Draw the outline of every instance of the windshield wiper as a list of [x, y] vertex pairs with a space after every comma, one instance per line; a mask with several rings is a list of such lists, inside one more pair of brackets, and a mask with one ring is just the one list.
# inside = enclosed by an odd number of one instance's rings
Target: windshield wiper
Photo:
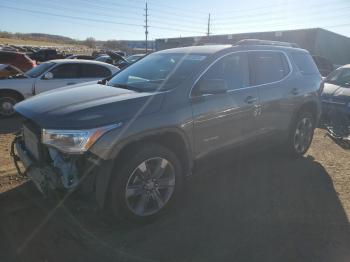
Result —
[[129, 90], [134, 91], [140, 92], [143, 90], [140, 88], [136, 88], [138, 87], [131, 86], [127, 84], [112, 84], [111, 86], [115, 87]]

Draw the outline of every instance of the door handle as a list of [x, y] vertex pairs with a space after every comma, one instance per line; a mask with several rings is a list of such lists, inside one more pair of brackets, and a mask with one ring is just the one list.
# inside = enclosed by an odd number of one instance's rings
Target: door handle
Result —
[[69, 82], [69, 83], [66, 84], [68, 85], [72, 85], [77, 84], [73, 82]]
[[258, 101], [258, 98], [256, 97], [249, 96], [243, 101], [247, 104], [252, 104]]
[[293, 95], [298, 95], [299, 93], [299, 89], [297, 88], [293, 88], [291, 92]]

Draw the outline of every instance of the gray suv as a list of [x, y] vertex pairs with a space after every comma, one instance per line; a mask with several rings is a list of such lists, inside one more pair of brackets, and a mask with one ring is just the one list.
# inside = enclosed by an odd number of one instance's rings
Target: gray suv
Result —
[[60, 191], [67, 192], [79, 191], [92, 195], [99, 205], [112, 211], [115, 216], [141, 221], [152, 219], [167, 210], [179, 196], [186, 176], [190, 175], [198, 160], [211, 155], [219, 150], [263, 143], [280, 143], [292, 155], [301, 156], [309, 149], [320, 113], [321, 76], [309, 53], [302, 49], [275, 44], [243, 42], [237, 45], [200, 46], [172, 49], [151, 54], [119, 72], [111, 79], [95, 84], [60, 89], [42, 94], [16, 105], [15, 109], [23, 118], [23, 130], [14, 140], [12, 154], [16, 164], [20, 160], [26, 169], [25, 173], [44, 194]]

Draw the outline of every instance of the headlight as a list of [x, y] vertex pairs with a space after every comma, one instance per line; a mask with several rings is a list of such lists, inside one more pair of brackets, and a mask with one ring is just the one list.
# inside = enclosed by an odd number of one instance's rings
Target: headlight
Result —
[[118, 128], [123, 124], [122, 123], [115, 124], [103, 127], [85, 130], [58, 130], [42, 129], [42, 143], [46, 145], [54, 147], [63, 152], [68, 153], [82, 153], [86, 151], [104, 134], [109, 131], [113, 129]]

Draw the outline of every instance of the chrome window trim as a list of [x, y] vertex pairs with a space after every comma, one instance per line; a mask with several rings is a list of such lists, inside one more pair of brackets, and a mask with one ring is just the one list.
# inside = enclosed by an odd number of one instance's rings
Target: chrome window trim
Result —
[[[189, 98], [192, 98], [192, 93], [193, 89], [198, 82], [209, 69], [219, 61], [224, 58], [230, 55], [238, 53], [262, 52], [273, 52], [282, 53], [286, 59], [288, 64], [289, 69], [289, 73], [283, 78], [277, 81], [262, 84], [258, 85], [248, 86], [232, 90], [228, 90], [227, 93], [229, 93], [241, 90], [252, 88], [254, 88], [267, 85], [274, 84], [281, 82], [287, 79], [294, 71], [294, 69], [290, 60], [289, 57], [285, 51], [279, 50], [245, 50], [243, 51], [236, 51], [225, 54], [218, 58], [214, 61], [201, 73], [192, 86], [189, 93]], [[214, 95], [212, 94], [205, 94], [196, 97], [209, 96]]]

